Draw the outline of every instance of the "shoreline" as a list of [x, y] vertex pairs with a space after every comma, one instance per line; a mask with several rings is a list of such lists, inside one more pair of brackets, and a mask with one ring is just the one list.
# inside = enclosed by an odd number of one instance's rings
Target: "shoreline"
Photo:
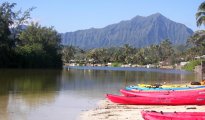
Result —
[[119, 66], [113, 66], [109, 64], [110, 65], [106, 64], [85, 64], [81, 65], [77, 63], [72, 63], [68, 64], [70, 63], [66, 63], [62, 66], [75, 67], [83, 66], [92, 67], [123, 67], [121, 68], [126, 67], [131, 67], [138, 68], [136, 67], [141, 68], [148, 68], [163, 69], [169, 69], [182, 70], [181, 67], [182, 66], [179, 66], [173, 67], [173, 65], [169, 65], [165, 66], [164, 64], [164, 66], [160, 65], [162, 66], [155, 66], [150, 64], [146, 65], [140, 65], [132, 64], [134, 65], [128, 64], [123, 64]]
[[87, 111], [83, 111], [80, 115], [80, 120], [105, 120], [103, 119], [112, 120], [126, 120], [124, 119], [131, 120], [143, 120], [143, 119], [140, 112], [143, 110], [155, 111], [160, 112], [160, 111], [167, 112], [205, 112], [205, 108], [204, 106], [192, 105], [171, 106], [161, 105], [122, 105], [110, 102], [108, 99], [103, 99], [105, 100], [100, 100], [97, 107], [93, 109]]

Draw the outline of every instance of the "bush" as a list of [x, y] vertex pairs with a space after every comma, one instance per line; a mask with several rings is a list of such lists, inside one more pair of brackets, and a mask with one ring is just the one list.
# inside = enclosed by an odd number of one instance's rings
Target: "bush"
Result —
[[121, 67], [122, 64], [117, 62], [113, 62], [115, 63], [112, 63], [112, 67]]
[[191, 61], [183, 67], [181, 68], [188, 71], [192, 71], [196, 68], [194, 67], [201, 64], [201, 60], [193, 60]]

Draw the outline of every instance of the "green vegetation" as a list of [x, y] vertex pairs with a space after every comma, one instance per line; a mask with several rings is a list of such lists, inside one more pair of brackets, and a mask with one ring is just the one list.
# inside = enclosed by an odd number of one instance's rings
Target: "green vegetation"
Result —
[[[197, 56], [201, 56], [205, 54], [205, 30], [198, 30], [200, 31], [196, 31], [187, 41], [188, 45], [191, 46], [186, 52], [185, 50], [186, 58], [191, 59], [192, 59]], [[202, 24], [205, 25], [205, 2], [203, 2], [198, 8], [198, 12], [196, 14], [196, 22], [198, 27], [202, 25]], [[188, 61], [190, 62], [184, 66], [183, 69], [187, 70], [192, 71], [195, 67], [196, 66], [201, 64], [201, 60], [190, 60], [192, 61]]]
[[[121, 47], [103, 48], [94, 49], [86, 51], [80, 52], [76, 52], [73, 48], [68, 52], [72, 52], [68, 54], [66, 54], [66, 48], [63, 53], [64, 59], [65, 57], [64, 61], [68, 61], [72, 59], [76, 61], [82, 60], [86, 62], [87, 63], [91, 62], [93, 65], [94, 63], [101, 64], [105, 64], [109, 62], [114, 63], [113, 66], [117, 66], [121, 65], [118, 63], [127, 64], [134, 64], [143, 65], [152, 64], [159, 65], [159, 63], [161, 63], [165, 65], [171, 65], [178, 64], [181, 62], [190, 61], [190, 63], [185, 66], [184, 69], [189, 70], [193, 70], [193, 69], [196, 65], [200, 64], [199, 60], [194, 60], [195, 58], [200, 56], [205, 55], [205, 30], [199, 30], [201, 31], [196, 31], [187, 41], [187, 45], [185, 45], [173, 46], [171, 42], [167, 39], [163, 40], [160, 44], [156, 45], [152, 45], [148, 47], [142, 48], [135, 48], [127, 44]], [[196, 14], [196, 18], [197, 26], [200, 26], [205, 24], [205, 2], [204, 2], [199, 6], [198, 11]]]
[[152, 64], [158, 64], [160, 60], [161, 61], [169, 61], [172, 65], [173, 57], [175, 54], [172, 44], [168, 39], [167, 39], [163, 41], [158, 45], [152, 45], [148, 47], [144, 48], [135, 48], [127, 44], [121, 47], [103, 48], [94, 49], [86, 51], [84, 51], [78, 48], [76, 48], [72, 46], [65, 46], [63, 50], [63, 61], [69, 63], [70, 60], [79, 61], [84, 61], [85, 63], [89, 63], [95, 64], [93, 63], [100, 64], [106, 64], [109, 62], [113, 63], [112, 67], [113, 66], [119, 66], [122, 64], [137, 64], [141, 65]]
[[[187, 45], [173, 46], [171, 42], [167, 39], [163, 40], [160, 44], [156, 45], [154, 44], [150, 46], [143, 48], [135, 48], [128, 44], [120, 47], [102, 48], [93, 49], [85, 51], [77, 47], [71, 46], [60, 46], [61, 38], [59, 33], [51, 27], [43, 27], [37, 23], [33, 23], [26, 26], [23, 24], [28, 23], [30, 16], [30, 12], [35, 8], [30, 8], [24, 12], [20, 11], [15, 11], [13, 10], [16, 5], [15, 3], [10, 4], [6, 2], [0, 6], [0, 68], [62, 68], [62, 61], [65, 63], [75, 62], [81, 65], [90, 64], [102, 64], [113, 63], [112, 66], [119, 66], [122, 64], [130, 64], [143, 65], [152, 64], [159, 65], [159, 63], [163, 63], [166, 65], [173, 65], [182, 61], [192, 61], [183, 68], [187, 70], [192, 70], [194, 66], [200, 63], [197, 61], [193, 61], [195, 57], [205, 55], [205, 30], [196, 31], [187, 41]], [[197, 14], [196, 12], [197, 25], [200, 26], [205, 23], [205, 1], [199, 7]]]
[[201, 26], [202, 24], [205, 25], [205, 2], [203, 2], [203, 4], [202, 2], [198, 8], [198, 12], [196, 14], [196, 20], [197, 26]]
[[7, 2], [4, 2], [0, 7], [0, 62], [0, 68], [11, 68], [9, 67], [18, 68], [62, 68], [61, 52], [60, 39], [61, 41], [60, 35], [52, 28], [42, 27], [37, 23], [31, 23], [33, 24], [26, 26], [22, 24], [28, 23], [28, 19], [30, 18], [30, 12], [34, 9], [32, 8], [29, 9], [24, 12], [20, 11], [15, 11], [13, 10], [16, 4], [14, 3], [11, 4]]
[[117, 62], [113, 62], [115, 63], [112, 63], [112, 67], [119, 67], [123, 64]]
[[182, 69], [189, 71], [192, 71], [196, 68], [194, 67], [201, 64], [201, 60], [191, 60], [193, 61], [189, 61], [189, 63], [185, 65]]

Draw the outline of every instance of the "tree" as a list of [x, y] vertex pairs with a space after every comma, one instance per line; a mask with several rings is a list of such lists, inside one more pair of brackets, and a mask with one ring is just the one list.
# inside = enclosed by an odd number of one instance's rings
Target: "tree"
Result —
[[74, 50], [75, 55], [74, 53], [74, 59], [79, 61], [81, 65], [82, 64], [86, 64], [87, 61], [85, 51], [82, 49], [78, 47], [75, 47], [75, 52]]
[[132, 63], [133, 61], [134, 50], [129, 44], [125, 44], [122, 49], [123, 50], [124, 60], [122, 60], [126, 63]]
[[109, 62], [110, 57], [109, 59], [109, 57], [108, 50], [104, 48], [100, 48], [99, 51], [99, 58], [101, 65], [102, 63], [105, 64], [108, 62]]
[[205, 54], [205, 31], [203, 30], [198, 30], [200, 31], [196, 31], [187, 41], [187, 44], [191, 46], [192, 46], [193, 50], [192, 48], [193, 51], [194, 49], [195, 55], [201, 55]]
[[146, 49], [142, 48], [134, 55], [134, 63], [136, 63], [140, 65], [144, 65], [145, 63], [146, 56], [145, 55], [145, 50]]
[[170, 39], [165, 39], [167, 40], [162, 41], [159, 46], [159, 55], [162, 61], [166, 60], [167, 59], [171, 56], [173, 55], [174, 51], [172, 47], [172, 43], [168, 40]]
[[188, 40], [187, 43], [191, 45], [193, 45], [197, 47], [201, 47], [201, 46], [205, 47], [205, 30], [198, 30], [200, 31], [196, 31]]
[[[16, 4], [15, 3], [11, 3], [5, 2], [0, 7], [0, 67], [9, 67], [32, 68], [57, 68], [62, 67], [61, 52], [61, 47], [60, 43], [61, 39], [60, 35], [52, 27], [46, 28], [48, 27], [42, 27], [37, 23], [33, 23], [29, 26], [26, 26], [23, 24], [28, 23], [28, 19], [30, 19], [30, 12], [35, 8], [31, 8], [23, 12], [21, 10], [17, 11], [13, 10]], [[26, 27], [22, 29], [22, 26]]]
[[91, 59], [93, 64], [99, 61], [99, 56], [97, 51], [99, 51], [97, 49], [93, 49], [89, 51], [86, 53], [87, 58], [86, 56], [86, 58]]
[[195, 16], [196, 16], [196, 20], [197, 26], [201, 26], [202, 24], [205, 25], [205, 2], [203, 2], [203, 4], [202, 2], [198, 8], [198, 10]]
[[[187, 41], [187, 45], [191, 46], [191, 48], [190, 48], [185, 52], [186, 58], [187, 60], [192, 59], [196, 56], [205, 54], [205, 30], [197, 30], [199, 31], [195, 31], [195, 32]], [[205, 2], [204, 2], [202, 3], [201, 3], [196, 14], [196, 22], [198, 27], [202, 25], [202, 24], [205, 25]]]
[[18, 33], [14, 32], [17, 26], [22, 23], [26, 22], [30, 16], [30, 12], [33, 8], [30, 9], [24, 12], [20, 11], [15, 11], [13, 10], [16, 4], [15, 3], [11, 3], [5, 2], [0, 7], [0, 55], [0, 67], [15, 67], [15, 53], [14, 49], [16, 46], [16, 42], [19, 40], [15, 37], [11, 37], [16, 35]]
[[160, 58], [159, 53], [159, 45], [151, 45], [151, 46], [146, 48], [145, 50], [146, 52], [145, 53], [146, 57], [145, 61], [146, 59], [146, 64], [150, 64], [157, 63], [158, 62]]
[[62, 52], [63, 56], [63, 60], [65, 63], [69, 63], [70, 61], [70, 60], [74, 59], [74, 56], [76, 52], [76, 48], [75, 47], [71, 45], [72, 46], [64, 46]]
[[125, 59], [126, 56], [122, 53], [124, 52], [122, 48], [119, 48], [114, 51], [116, 52], [114, 52], [112, 57], [113, 57], [112, 61], [115, 62], [119, 62], [123, 63]]
[[60, 68], [62, 67], [61, 52], [61, 47], [60, 43], [61, 39], [60, 35], [52, 27], [46, 28], [48, 27], [42, 27], [37, 23], [32, 23], [31, 26], [30, 26], [20, 34], [19, 39], [20, 41], [18, 42], [16, 50], [18, 54], [26, 63], [24, 67], [35, 68]]

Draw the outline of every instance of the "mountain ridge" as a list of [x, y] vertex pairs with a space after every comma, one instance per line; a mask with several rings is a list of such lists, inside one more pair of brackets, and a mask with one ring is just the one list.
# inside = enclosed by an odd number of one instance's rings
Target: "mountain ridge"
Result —
[[105, 26], [106, 27], [100, 28], [94, 28], [82, 30], [80, 30], [72, 32], [67, 32], [62, 34], [62, 43], [65, 45], [70, 45], [77, 46], [84, 49], [89, 49], [107, 47], [114, 47], [121, 46], [125, 44], [129, 44], [135, 47], [144, 47], [148, 46], [152, 44], [159, 44], [162, 40], [166, 39], [170, 39], [170, 41], [174, 44], [185, 44], [188, 37], [192, 35], [193, 31], [189, 28], [187, 27], [183, 24], [175, 22], [167, 18], [161, 14], [160, 13], [156, 13], [146, 17], [140, 16], [136, 16], [133, 18], [129, 20], [120, 21], [120, 22]]

